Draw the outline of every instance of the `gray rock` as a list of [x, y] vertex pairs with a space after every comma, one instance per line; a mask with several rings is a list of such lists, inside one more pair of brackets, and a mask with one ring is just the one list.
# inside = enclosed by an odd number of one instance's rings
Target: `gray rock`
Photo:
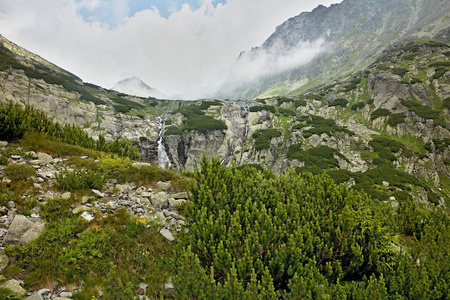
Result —
[[63, 297], [57, 297], [53, 298], [53, 300], [73, 300], [71, 298]]
[[187, 200], [182, 199], [178, 199], [178, 200], [173, 198], [169, 198], [168, 200], [169, 202], [169, 206], [172, 207], [176, 208], [181, 206], [185, 203], [186, 203]]
[[0, 253], [0, 272], [4, 270], [8, 265], [9, 264], [9, 260], [8, 255], [7, 257], [4, 253]]
[[148, 191], [147, 190], [146, 188], [141, 186], [142, 187], [137, 188], [136, 191], [137, 194], [140, 195], [144, 192]]
[[103, 198], [104, 196], [105, 198], [105, 194], [95, 189], [90, 190], [96, 195], [99, 197]]
[[110, 208], [108, 209], [115, 210], [117, 207], [117, 205], [115, 201], [110, 201], [105, 205], [108, 205], [106, 206]]
[[174, 292], [174, 286], [172, 282], [172, 281], [171, 277], [165, 284], [165, 293], [169, 294], [167, 295], [172, 295]]
[[40, 295], [35, 292], [35, 293], [32, 294], [28, 297], [24, 299], [28, 300], [44, 300], [44, 297]]
[[63, 193], [61, 196], [61, 199], [64, 200], [69, 200], [71, 196], [71, 193], [69, 192], [65, 192], [67, 193]]
[[93, 215], [86, 211], [85, 211], [79, 216], [82, 218], [83, 218], [89, 222], [92, 222], [90, 221], [94, 220], [94, 216]]
[[89, 202], [89, 197], [87, 196], [83, 196], [81, 202], [83, 204], [85, 204]]
[[171, 242], [175, 240], [175, 239], [172, 234], [168, 229], [164, 228], [159, 231], [161, 235], [167, 239], [167, 240]]
[[388, 187], [389, 187], [390, 183], [386, 181], [383, 181], [382, 184], [383, 186]]
[[172, 198], [177, 199], [188, 199], [188, 195], [187, 192], [182, 192], [180, 193], [172, 194], [172, 196], [171, 194]]
[[14, 279], [10, 280], [9, 280], [1, 284], [0, 287], [2, 287], [7, 288], [21, 297], [24, 297], [26, 293], [26, 290], [21, 286], [19, 281]]
[[156, 208], [163, 209], [168, 208], [169, 204], [168, 199], [168, 194], [165, 192], [159, 192], [153, 195], [152, 194], [151, 202]]
[[16, 206], [14, 202], [15, 201], [8, 201], [7, 204], [8, 208], [15, 208]]
[[146, 192], [142, 192], [141, 196], [145, 198], [150, 198], [152, 195], [152, 193]]
[[43, 164], [48, 164], [53, 162], [53, 157], [51, 155], [41, 152], [40, 151], [37, 155], [39, 161]]
[[80, 206], [72, 210], [73, 215], [74, 214], [77, 214], [82, 212], [86, 212], [87, 210], [87, 212], [91, 211], [91, 208], [85, 205], [81, 205], [83, 206]]
[[7, 245], [16, 243], [23, 244], [37, 239], [40, 234], [43, 230], [45, 226], [45, 221], [38, 218], [28, 218], [22, 215], [16, 215], [13, 220], [3, 241], [3, 245]]
[[171, 187], [171, 183], [169, 182], [162, 182], [160, 181], [156, 183], [156, 188], [157, 188], [163, 191], [167, 191]]
[[147, 291], [148, 285], [144, 283], [140, 283], [138, 289], [139, 287], [138, 294], [145, 295]]
[[33, 151], [29, 151], [25, 153], [28, 157], [35, 159], [39, 158], [38, 157], [38, 155]]
[[8, 142], [6, 141], [0, 141], [0, 148], [4, 148], [8, 146]]
[[70, 298], [74, 295], [70, 292], [63, 292], [58, 296], [65, 298], [63, 297]]
[[42, 289], [38, 291], [37, 294], [42, 296], [44, 297], [50, 295], [51, 291], [50, 289]]

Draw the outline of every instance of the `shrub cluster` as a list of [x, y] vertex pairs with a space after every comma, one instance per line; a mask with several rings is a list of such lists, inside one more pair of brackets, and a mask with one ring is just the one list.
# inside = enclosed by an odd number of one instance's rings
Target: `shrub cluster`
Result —
[[275, 107], [274, 106], [266, 105], [257, 105], [259, 106], [254, 106], [250, 107], [250, 112], [259, 112], [264, 110], [268, 112], [275, 113], [276, 111]]
[[279, 137], [281, 136], [281, 132], [279, 130], [270, 128], [272, 129], [260, 129], [254, 132], [252, 136], [255, 140], [255, 148], [258, 152], [259, 151], [270, 148], [270, 141], [272, 138]]
[[324, 133], [331, 135], [336, 132], [342, 132], [346, 133], [350, 135], [354, 135], [354, 132], [337, 125], [334, 120], [330, 119], [326, 119], [322, 117], [312, 115], [305, 118], [305, 121], [302, 121], [303, 123], [298, 124], [293, 127], [293, 129], [300, 129], [306, 126], [313, 126], [313, 128], [303, 131], [302, 135], [306, 138], [310, 137], [314, 134], [320, 135]]
[[396, 127], [398, 124], [406, 122], [405, 121], [406, 116], [405, 115], [401, 113], [396, 113], [398, 114], [391, 114], [387, 122], [391, 127]]
[[420, 117], [427, 119], [438, 119], [439, 117], [439, 112], [432, 109], [431, 107], [422, 105], [417, 101], [413, 100], [409, 101], [405, 100], [401, 100], [402, 105], [406, 106], [410, 110], [414, 112]]
[[371, 120], [374, 120], [378, 118], [379, 117], [383, 116], [387, 116], [391, 114], [391, 113], [388, 109], [378, 108], [371, 114]]

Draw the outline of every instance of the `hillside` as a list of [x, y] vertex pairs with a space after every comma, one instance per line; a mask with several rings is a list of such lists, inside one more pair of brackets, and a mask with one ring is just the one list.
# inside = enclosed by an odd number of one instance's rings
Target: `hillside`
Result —
[[[298, 94], [319, 84], [330, 84], [333, 80], [345, 78], [352, 73], [373, 63], [382, 52], [388, 49], [395, 43], [419, 39], [433, 39], [448, 43], [450, 39], [450, 26], [448, 21], [450, 16], [450, 2], [443, 0], [394, 0], [373, 0], [369, 1], [345, 0], [338, 4], [332, 5], [328, 8], [320, 6], [310, 12], [305, 12], [284, 22], [276, 30], [262, 45], [240, 55], [233, 67], [239, 71], [241, 67], [250, 71], [258, 64], [265, 63], [265, 67], [274, 70], [249, 82], [244, 80], [242, 84], [234, 82], [233, 73], [219, 95], [225, 99], [249, 99], [264, 95], [269, 96], [282, 96], [288, 93]], [[312, 53], [312, 57], [308, 60], [302, 59]], [[283, 63], [287, 65], [283, 68], [277, 67]], [[278, 62], [275, 66], [272, 61]], [[298, 59], [292, 58], [299, 55]]]

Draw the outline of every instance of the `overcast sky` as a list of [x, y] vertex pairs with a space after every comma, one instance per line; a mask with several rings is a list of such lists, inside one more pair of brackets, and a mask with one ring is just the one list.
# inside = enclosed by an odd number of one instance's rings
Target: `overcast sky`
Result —
[[85, 82], [89, 82], [108, 88], [124, 78], [136, 76], [168, 95], [177, 95], [181, 98], [201, 98], [218, 88], [241, 51], [250, 51], [252, 47], [260, 46], [275, 30], [276, 26], [304, 11], [310, 11], [320, 4], [328, 6], [341, 0], [76, 0], [0, 0], [0, 33], [13, 42], [35, 53], [82, 78]]

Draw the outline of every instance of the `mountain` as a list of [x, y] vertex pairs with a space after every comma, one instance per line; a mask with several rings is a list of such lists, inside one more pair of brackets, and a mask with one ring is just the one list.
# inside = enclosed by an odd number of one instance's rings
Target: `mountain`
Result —
[[[305, 12], [284, 22], [276, 30], [262, 45], [240, 55], [232, 69], [229, 79], [224, 84], [220, 94], [222, 98], [237, 99], [245, 99], [289, 94], [295, 95], [321, 84], [331, 84], [335, 79], [344, 78], [355, 71], [372, 64], [382, 52], [390, 48], [394, 43], [418, 39], [433, 39], [449, 43], [450, 39], [450, 2], [443, 0], [373, 0], [364, 1], [353, 0], [345, 0], [329, 7], [319, 6], [311, 12]], [[257, 76], [242, 79], [242, 73], [246, 75], [255, 69], [259, 71]]]
[[140, 79], [136, 77], [127, 78], [116, 83], [112, 89], [113, 90], [130, 95], [142, 97], [150, 97], [160, 99], [164, 99], [168, 97], [164, 94], [156, 89], [149, 86], [144, 82]]

